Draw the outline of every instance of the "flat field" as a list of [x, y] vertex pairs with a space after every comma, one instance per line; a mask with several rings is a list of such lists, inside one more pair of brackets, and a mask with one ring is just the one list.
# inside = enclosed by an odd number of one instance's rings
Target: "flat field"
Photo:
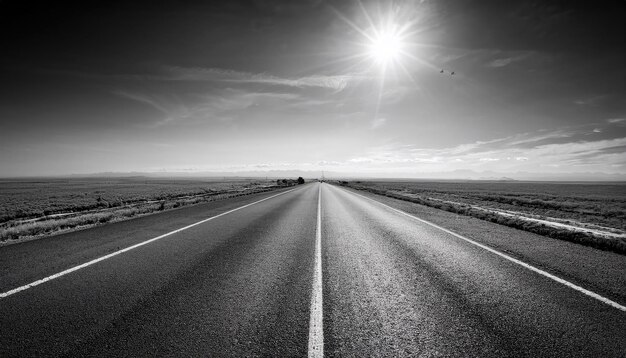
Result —
[[582, 237], [605, 238], [613, 244], [615, 240], [626, 242], [626, 183], [575, 183], [553, 182], [447, 181], [436, 182], [423, 181], [353, 181], [340, 183], [354, 188], [400, 198], [436, 208], [476, 217], [535, 232], [566, 239]]
[[124, 178], [84, 178], [0, 179], [0, 241], [47, 234], [62, 230], [119, 220], [124, 218], [230, 196], [270, 190], [275, 188], [276, 181], [251, 179], [170, 179], [139, 177], [126, 177]]

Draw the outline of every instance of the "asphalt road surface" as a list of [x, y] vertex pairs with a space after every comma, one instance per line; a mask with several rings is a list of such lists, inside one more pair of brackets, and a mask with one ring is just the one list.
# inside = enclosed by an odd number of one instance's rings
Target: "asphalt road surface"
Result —
[[265, 356], [388, 357], [403, 356], [440, 357], [626, 357], [626, 302], [617, 302], [570, 282], [481, 244], [438, 228], [385, 205], [334, 185], [313, 183], [293, 189], [210, 203], [58, 236], [0, 247], [0, 356]]

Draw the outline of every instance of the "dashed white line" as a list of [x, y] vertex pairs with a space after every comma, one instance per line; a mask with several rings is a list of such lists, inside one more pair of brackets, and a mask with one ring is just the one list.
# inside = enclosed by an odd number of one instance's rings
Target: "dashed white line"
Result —
[[497, 255], [505, 259], [550, 279], [562, 284], [619, 310], [626, 312], [626, 307], [618, 303], [596, 293], [556, 276], [538, 268], [482, 244], [435, 224], [395, 208], [363, 195], [345, 190], [348, 192], [374, 202], [396, 212], [436, 228], [467, 242]]
[[142, 242], [106, 255], [63, 271], [25, 285], [0, 294], [0, 299], [7, 297], [14, 294], [39, 285], [81, 269], [134, 249], [148, 244], [171, 235], [175, 234], [201, 224], [217, 218], [234, 212], [256, 204], [287, 193], [297, 189], [291, 189], [245, 205], [236, 208], [214, 216], [189, 225], [148, 240]]
[[310, 311], [309, 338], [308, 345], [308, 357], [313, 358], [324, 357], [323, 346], [324, 342], [323, 333], [323, 303], [322, 280], [321, 245], [321, 190], [322, 184], [320, 184], [318, 194], [317, 221], [316, 234], [315, 253], [314, 274], [312, 292]]

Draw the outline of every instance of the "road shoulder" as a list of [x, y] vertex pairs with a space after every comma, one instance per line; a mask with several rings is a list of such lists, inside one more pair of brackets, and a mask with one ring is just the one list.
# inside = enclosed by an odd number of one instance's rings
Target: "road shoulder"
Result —
[[341, 188], [370, 198], [428, 221], [476, 241], [567, 280], [622, 304], [626, 303], [626, 258], [622, 255], [572, 243], [554, 239], [470, 217], [457, 214], [375, 194], [347, 188]]

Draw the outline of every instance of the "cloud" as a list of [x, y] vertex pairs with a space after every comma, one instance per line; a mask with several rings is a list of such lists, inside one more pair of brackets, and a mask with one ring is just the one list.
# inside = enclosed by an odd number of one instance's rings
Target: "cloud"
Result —
[[574, 101], [575, 104], [583, 106], [596, 106], [600, 104], [601, 102], [607, 98], [607, 95], [601, 94], [603, 95], [596, 95], [578, 99]]
[[366, 163], [370, 163], [374, 162], [374, 159], [365, 157], [357, 157], [348, 160], [349, 163], [355, 163], [359, 164]]
[[149, 105], [155, 109], [165, 114], [169, 114], [169, 106], [163, 104], [163, 99], [157, 96], [139, 93], [122, 90], [114, 90], [112, 93], [119, 96]]
[[[280, 77], [265, 73], [255, 73], [216, 68], [190, 68], [171, 66], [161, 67], [158, 72], [138, 78], [134, 78], [125, 88], [112, 90], [112, 94], [146, 104], [164, 114], [163, 118], [155, 118], [153, 125], [159, 125], [176, 122], [197, 123], [211, 121], [229, 121], [236, 118], [253, 117], [262, 110], [302, 115], [317, 113], [323, 108], [336, 112], [338, 103], [344, 103], [336, 94], [346, 89], [350, 81], [360, 79], [354, 75], [314, 75], [295, 78]], [[377, 128], [384, 124], [384, 118], [373, 124], [373, 128]], [[250, 111], [254, 107], [254, 113]]]
[[501, 57], [488, 61], [485, 65], [487, 67], [498, 68], [507, 66], [515, 62], [518, 62], [526, 59], [534, 55], [534, 52], [526, 51], [521, 52], [517, 51], [508, 52], [500, 51], [495, 51], [494, 55], [495, 54]]
[[587, 125], [563, 127], [552, 130], [541, 130], [483, 141], [479, 141], [441, 148], [429, 148], [408, 144], [393, 143], [372, 148], [368, 151], [346, 161], [346, 165], [355, 168], [382, 169], [392, 172], [421, 171], [430, 172], [462, 169], [473, 170], [517, 171], [540, 172], [546, 167], [558, 167], [561, 172], [572, 172], [581, 170], [614, 172], [625, 169], [620, 165], [626, 163], [626, 128], [621, 121], [611, 123], [606, 121], [601, 123], [592, 123]]
[[[573, 172], [581, 170], [613, 172], [624, 169], [623, 164], [626, 164], [626, 133], [615, 128], [604, 128], [599, 132], [592, 132], [593, 136], [589, 135], [590, 130], [586, 127], [569, 127], [551, 131], [540, 131], [512, 136], [442, 148], [422, 148], [414, 145], [390, 144], [374, 148], [367, 153], [347, 161], [347, 165], [357, 167], [365, 165], [369, 168], [374, 168], [405, 172], [409, 170], [431, 172], [463, 169], [474, 170], [516, 171], [541, 172], [544, 167], [558, 168], [562, 172]], [[614, 136], [608, 136], [606, 132], [612, 132]]]
[[156, 83], [161, 81], [200, 82], [220, 82], [230, 84], [252, 84], [274, 86], [280, 86], [303, 89], [310, 88], [328, 89], [334, 92], [341, 92], [353, 81], [376, 79], [362, 74], [351, 73], [338, 75], [315, 74], [299, 77], [282, 77], [267, 73], [257, 73], [219, 68], [187, 67], [173, 66], [161, 66], [148, 73], [136, 74], [112, 74], [90, 73], [76, 71], [46, 70], [42, 72], [58, 75], [71, 76], [87, 79], [103, 81], [114, 81], [118, 83]]
[[321, 167], [328, 166], [339, 166], [343, 165], [343, 163], [338, 161], [329, 161], [324, 160], [317, 162], [317, 165]]
[[111, 93], [121, 97], [149, 105], [164, 114], [164, 117], [155, 119], [152, 125], [162, 125], [177, 122], [183, 122], [194, 124], [210, 121], [227, 121], [241, 115], [241, 111], [255, 107], [274, 107], [278, 105], [287, 105], [301, 102], [301, 98], [298, 94], [267, 92], [250, 92], [228, 88], [204, 94], [196, 94], [184, 96], [164, 93], [148, 94], [136, 91], [122, 90], [116, 90]]
[[573, 133], [563, 130], [546, 131], [542, 131], [531, 133], [524, 133], [509, 137], [500, 139], [499, 141], [504, 142], [513, 147], [524, 147], [531, 148], [544, 143], [551, 143], [561, 141], [569, 141], [573, 134]]
[[277, 86], [283, 86], [299, 88], [318, 88], [327, 89], [337, 92], [344, 90], [347, 86], [350, 80], [355, 77], [352, 75], [314, 75], [295, 78], [288, 78], [276, 76], [265, 73], [255, 73], [238, 71], [216, 68], [201, 68], [197, 67], [191, 68], [169, 66], [162, 69], [162, 78], [166, 80], [177, 81], [216, 81], [233, 83], [256, 84], [261, 84]]
[[[286, 91], [277, 87], [323, 89], [335, 94], [345, 89], [351, 77], [347, 75], [341, 76], [329, 76], [317, 75], [298, 78], [283, 78], [263, 73], [259, 74], [214, 68], [198, 68], [164, 67], [160, 74], [142, 77], [141, 81], [146, 83], [140, 90], [116, 89], [111, 92], [118, 96], [146, 104], [164, 114], [164, 118], [157, 118], [152, 125], [161, 125], [173, 122], [199, 123], [210, 121], [227, 121], [244, 116], [245, 110], [253, 107], [279, 109], [285, 111], [297, 111], [301, 114], [311, 112], [321, 106], [333, 105], [334, 101], [322, 92], [302, 92]], [[196, 81], [218, 82], [223, 84], [203, 89], [204, 93], [198, 92], [183, 82]], [[181, 87], [153, 85], [155, 81], [172, 81], [181, 82]], [[259, 85], [261, 86], [235, 86], [236, 84]]]
[[513, 63], [525, 60], [541, 60], [545, 56], [534, 51], [511, 51], [491, 49], [477, 49], [468, 51], [465, 54], [469, 61], [474, 62], [478, 65], [482, 65], [486, 67], [496, 68], [508, 66]]
[[506, 66], [515, 60], [512, 58], [503, 58], [501, 59], [497, 59], [492, 61], [487, 64], [487, 67], [502, 67]]
[[162, 113], [164, 117], [155, 119], [157, 120], [151, 125], [159, 125], [174, 121], [178, 119], [186, 118], [193, 112], [177, 97], [172, 95], [154, 94], [148, 94], [134, 91], [122, 90], [113, 90], [113, 94], [124, 98], [146, 104]]

